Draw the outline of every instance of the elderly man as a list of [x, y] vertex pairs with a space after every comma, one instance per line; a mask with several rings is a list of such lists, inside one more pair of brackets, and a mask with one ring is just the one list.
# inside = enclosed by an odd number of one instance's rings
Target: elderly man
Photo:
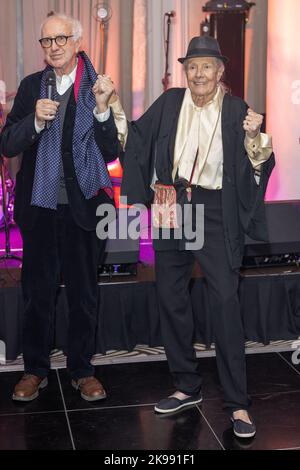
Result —
[[[156, 259], [156, 282], [163, 340], [170, 369], [176, 389], [174, 394], [155, 405], [156, 413], [170, 413], [202, 401], [201, 387], [202, 380], [193, 345], [194, 331], [192, 311], [188, 287], [194, 260], [199, 262], [207, 280], [219, 375], [225, 397], [225, 407], [229, 410], [235, 434], [240, 437], [251, 437], [255, 435], [255, 424], [248, 414], [249, 398], [247, 394], [244, 342], [244, 334], [238, 297], [239, 270], [242, 260], [245, 233], [257, 239], [265, 238], [266, 234], [263, 200], [269, 176], [274, 165], [271, 139], [260, 131], [263, 118], [248, 108], [245, 101], [227, 94], [221, 82], [227, 59], [222, 55], [217, 41], [209, 37], [196, 37], [190, 42], [186, 56], [178, 60], [184, 64], [188, 85], [187, 89], [170, 89], [159, 98], [140, 119], [127, 126], [118, 100], [111, 105], [119, 132], [119, 136], [125, 149], [122, 193], [128, 196], [128, 203], [152, 203], [154, 184], [157, 180], [167, 191], [175, 184], [177, 190], [183, 182], [189, 196], [184, 199], [195, 214], [197, 205], [204, 204], [204, 244], [202, 249], [187, 249], [187, 245], [173, 235], [168, 239], [154, 240]], [[196, 232], [202, 228], [196, 220]]]
[[[1, 136], [1, 152], [8, 157], [23, 153], [22, 166], [17, 176], [15, 210], [15, 218], [21, 230], [24, 248], [23, 255], [22, 282], [25, 309], [24, 316], [23, 349], [25, 374], [14, 389], [13, 400], [25, 402], [32, 401], [47, 384], [47, 377], [50, 367], [49, 355], [53, 340], [53, 320], [57, 290], [62, 279], [65, 285], [69, 308], [68, 364], [73, 386], [85, 400], [92, 401], [106, 398], [106, 393], [102, 385], [94, 376], [94, 369], [90, 361], [94, 353], [97, 304], [97, 269], [99, 258], [104, 254], [105, 244], [96, 237], [96, 208], [103, 203], [113, 204], [111, 183], [106, 164], [114, 159], [118, 149], [117, 131], [112, 117], [103, 125], [98, 114], [107, 111], [106, 102], [110, 96], [105, 77], [100, 80], [100, 91], [95, 99], [92, 88], [97, 79], [97, 75], [87, 55], [81, 51], [82, 26], [79, 22], [67, 16], [53, 13], [43, 22], [40, 42], [47, 65], [45, 70], [29, 76], [21, 82], [14, 104]], [[55, 71], [53, 100], [47, 94], [47, 76]]]

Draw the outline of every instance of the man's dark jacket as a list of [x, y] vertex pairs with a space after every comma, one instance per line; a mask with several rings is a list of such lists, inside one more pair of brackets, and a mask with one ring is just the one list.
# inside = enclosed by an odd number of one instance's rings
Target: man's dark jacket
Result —
[[[236, 270], [240, 267], [244, 249], [244, 243], [245, 233], [255, 240], [267, 240], [268, 236], [265, 215], [264, 198], [269, 178], [275, 164], [274, 154], [262, 167], [260, 184], [255, 183], [254, 170], [248, 157], [244, 146], [245, 132], [243, 128], [243, 121], [247, 113], [248, 106], [242, 99], [225, 94], [222, 112], [222, 133], [224, 160], [223, 165], [222, 207], [223, 215], [224, 234], [228, 254], [232, 268]], [[173, 88], [161, 95], [158, 99], [139, 120], [129, 125], [129, 134], [125, 154], [122, 158], [124, 170], [122, 188], [122, 194], [127, 196], [129, 204], [150, 204], [153, 199], [153, 192], [150, 187], [155, 166], [158, 180], [165, 184], [172, 184], [172, 175], [175, 141], [179, 116], [185, 93], [185, 89]], [[174, 241], [156, 240], [153, 245], [157, 250], [174, 248]]]
[[[30, 230], [37, 220], [38, 208], [31, 205], [32, 190], [35, 173], [35, 167], [38, 145], [40, 136], [36, 132], [34, 123], [35, 119], [35, 107], [40, 95], [42, 72], [38, 72], [25, 78], [21, 83], [11, 112], [8, 116], [1, 135], [1, 153], [9, 158], [23, 153], [22, 165], [16, 179], [16, 191], [14, 216], [17, 223], [22, 230]], [[85, 199], [79, 186], [75, 171], [72, 153], [72, 141], [76, 112], [76, 104], [73, 91], [67, 107], [63, 130], [62, 145], [62, 154], [66, 187], [71, 210], [76, 223], [84, 229], [90, 231], [95, 230], [96, 225], [99, 220], [96, 216], [96, 209], [102, 203], [114, 203], [102, 189], [98, 194], [90, 200]], [[95, 139], [106, 163], [114, 160], [118, 152], [117, 130], [113, 119], [111, 116], [105, 123], [100, 123], [94, 118]]]

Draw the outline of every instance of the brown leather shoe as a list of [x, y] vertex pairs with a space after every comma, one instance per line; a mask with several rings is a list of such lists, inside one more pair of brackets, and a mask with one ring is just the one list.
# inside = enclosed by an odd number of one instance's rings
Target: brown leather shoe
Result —
[[39, 389], [43, 389], [48, 385], [48, 381], [47, 377], [45, 378], [41, 378], [37, 376], [29, 374], [24, 374], [22, 378], [15, 387], [12, 399], [16, 401], [29, 402], [35, 399], [39, 396]]
[[72, 379], [72, 386], [77, 390], [81, 391], [81, 397], [85, 400], [90, 402], [105, 399], [107, 395], [101, 383], [94, 377], [89, 377], [85, 378], [81, 378], [76, 381]]

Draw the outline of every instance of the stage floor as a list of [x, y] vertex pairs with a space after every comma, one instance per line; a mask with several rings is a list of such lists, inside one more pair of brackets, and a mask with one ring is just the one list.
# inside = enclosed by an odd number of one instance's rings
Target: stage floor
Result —
[[170, 395], [174, 390], [166, 362], [159, 362], [128, 364], [114, 364], [96, 367], [96, 375], [103, 383], [109, 398], [100, 402], [86, 403], [71, 386], [69, 377], [66, 370], [53, 370], [49, 375], [49, 387], [42, 391], [39, 399], [27, 404], [15, 403], [10, 399], [13, 388], [21, 376], [21, 372], [4, 373], [0, 375], [0, 450], [102, 450], [106, 452], [116, 450], [181, 451], [187, 454], [192, 450], [285, 450], [289, 449], [300, 450], [300, 367], [291, 365], [291, 353], [247, 355], [248, 390], [253, 402], [251, 413], [257, 424], [257, 434], [254, 440], [238, 439], [234, 437], [228, 417], [222, 408], [222, 391], [218, 381], [215, 358], [199, 358], [200, 369], [203, 373], [203, 393], [204, 399], [202, 404], [169, 416], [160, 416], [154, 413], [153, 406], [161, 399]]
[[[41, 392], [40, 398], [26, 405], [12, 402], [11, 395], [14, 386], [21, 376], [23, 368], [22, 354], [13, 361], [5, 361], [0, 352], [0, 450], [145, 450], [227, 450], [300, 450], [300, 366], [292, 363], [293, 341], [272, 341], [267, 345], [247, 340], [246, 346], [247, 358], [248, 389], [253, 401], [251, 412], [256, 421], [258, 431], [255, 439], [242, 441], [234, 437], [228, 417], [222, 409], [222, 392], [218, 380], [213, 345], [208, 350], [204, 344], [197, 343], [195, 347], [204, 379], [203, 388], [204, 400], [202, 404], [170, 416], [157, 416], [152, 409], [159, 399], [170, 395], [174, 391], [163, 347], [138, 344], [133, 348], [110, 349], [104, 354], [95, 354], [96, 375], [107, 390], [108, 398], [102, 402], [87, 403], [72, 389], [66, 368], [66, 359], [61, 349], [53, 351], [51, 358], [52, 369], [49, 375], [49, 386]], [[118, 292], [140, 292], [138, 300], [149, 290], [149, 299], [153, 297], [153, 286], [155, 282], [153, 249], [147, 240], [142, 240], [140, 260], [136, 276], [100, 280], [104, 295], [117, 301]], [[299, 284], [300, 269], [295, 268], [264, 268], [266, 269], [242, 271], [242, 276], [252, 290], [259, 282], [259, 290], [271, 289], [268, 297], [272, 298], [281, 286], [287, 293], [294, 290], [288, 310], [295, 309], [296, 289]], [[6, 306], [6, 316], [1, 313], [7, 325], [10, 317], [17, 318], [16, 299], [20, 297], [20, 262], [10, 262], [0, 263], [0, 306]], [[18, 229], [12, 228], [11, 239], [13, 253], [22, 254], [22, 244]], [[145, 322], [155, 314], [155, 309], [143, 318], [143, 309], [139, 309], [130, 320], [132, 325], [141, 317]], [[200, 269], [196, 264], [193, 275], [201, 292], [202, 276]], [[130, 300], [125, 316], [127, 324], [133, 305]], [[4, 252], [4, 236], [0, 232], [0, 249]], [[278, 312], [284, 317], [281, 303]], [[254, 296], [251, 289], [247, 302]], [[14, 340], [14, 333], [9, 337]], [[120, 302], [125, 299], [121, 295]]]

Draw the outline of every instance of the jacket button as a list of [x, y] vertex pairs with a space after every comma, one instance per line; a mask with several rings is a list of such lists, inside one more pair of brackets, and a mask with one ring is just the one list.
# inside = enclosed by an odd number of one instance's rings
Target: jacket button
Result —
[[102, 126], [102, 130], [105, 131], [107, 130], [106, 126]]

